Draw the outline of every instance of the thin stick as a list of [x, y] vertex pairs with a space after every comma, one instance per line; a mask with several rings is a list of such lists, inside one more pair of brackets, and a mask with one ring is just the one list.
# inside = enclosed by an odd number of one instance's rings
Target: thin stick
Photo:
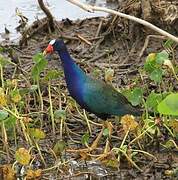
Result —
[[174, 41], [178, 43], [178, 38], [167, 32], [148, 22], [139, 18], [129, 15], [123, 13], [110, 9], [104, 7], [100, 7], [96, 6], [87, 5], [78, 1], [79, 0], [68, 0], [66, 1], [70, 2], [75, 5], [78, 6], [84, 10], [88, 11], [89, 12], [93, 12], [98, 11], [105, 12], [110, 14], [114, 14], [121, 17], [125, 18], [138, 23], [143, 25], [159, 33], [160, 34], [165, 36]]
[[51, 118], [52, 126], [53, 135], [55, 135], [55, 122], [53, 108], [52, 100], [51, 95], [51, 86], [49, 81], [48, 86], [48, 92], [50, 107], [50, 114]]
[[77, 37], [81, 40], [87, 44], [91, 46], [93, 44], [85, 38], [79, 34], [76, 34]]

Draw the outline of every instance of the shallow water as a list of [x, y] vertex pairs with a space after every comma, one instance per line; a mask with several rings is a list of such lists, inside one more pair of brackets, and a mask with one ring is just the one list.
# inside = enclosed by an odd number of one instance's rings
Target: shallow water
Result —
[[[37, 0], [0, 0], [0, 40], [4, 39], [3, 34], [5, 26], [10, 30], [10, 39], [13, 40], [17, 39], [19, 36], [15, 29], [19, 24], [19, 22], [20, 18], [16, 15], [15, 10], [17, 7], [24, 16], [28, 17], [29, 21], [28, 22], [29, 26], [35, 19], [40, 18], [45, 16], [41, 10], [38, 5]], [[45, 4], [47, 4], [48, 7], [56, 19], [59, 20], [66, 18], [72, 19], [72, 20], [85, 18], [87, 17], [100, 16], [104, 16], [107, 14], [105, 13], [100, 12], [94, 13], [90, 13], [83, 10], [70, 3], [65, 0], [44, 0]], [[100, 6], [107, 6], [107, 4], [105, 0], [79, 0], [82, 2], [93, 4]]]

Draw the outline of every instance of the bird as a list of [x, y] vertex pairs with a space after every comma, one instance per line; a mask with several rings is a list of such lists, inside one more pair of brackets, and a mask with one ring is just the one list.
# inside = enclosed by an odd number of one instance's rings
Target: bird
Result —
[[[49, 43], [45, 50], [43, 51], [43, 55], [52, 54], [53, 52], [57, 52], [62, 62], [63, 69], [64, 71], [65, 79], [70, 96], [84, 109], [89, 112], [94, 114], [101, 119], [105, 120], [102, 126], [102, 130], [101, 131], [93, 142], [91, 146], [87, 146], [87, 148], [79, 149], [79, 153], [83, 152], [86, 153], [93, 151], [97, 146], [105, 128], [109, 129], [108, 135], [104, 149], [108, 150], [109, 140], [111, 137], [113, 127], [111, 123], [106, 120], [113, 116], [123, 116], [129, 114], [129, 115], [140, 116], [142, 113], [139, 108], [135, 107], [128, 101], [126, 97], [116, 90], [112, 85], [108, 84], [101, 80], [95, 79], [89, 75], [84, 72], [76, 63], [69, 53], [67, 47], [62, 39], [52, 39]], [[103, 154], [99, 156], [102, 158], [108, 153], [104, 150]]]
[[128, 114], [130, 115], [139, 116], [143, 113], [139, 108], [132, 105], [125, 96], [116, 90], [112, 85], [108, 84], [101, 80], [95, 79], [89, 75], [84, 72], [70, 55], [66, 45], [65, 44], [63, 39], [54, 39], [49, 42], [47, 48], [43, 52], [44, 55], [54, 53], [52, 52], [57, 52], [62, 62], [63, 69], [64, 71], [65, 79], [70, 96], [84, 109], [89, 112], [94, 114], [101, 119], [105, 120], [112, 116], [123, 116]]

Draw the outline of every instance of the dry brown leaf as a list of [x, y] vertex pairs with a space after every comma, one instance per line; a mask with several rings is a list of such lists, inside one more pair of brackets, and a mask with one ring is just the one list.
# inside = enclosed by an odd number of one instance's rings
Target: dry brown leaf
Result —
[[114, 75], [114, 70], [110, 68], [106, 70], [105, 73], [105, 81], [108, 82], [112, 82]]
[[136, 129], [138, 126], [138, 124], [135, 120], [134, 116], [130, 115], [126, 115], [121, 118], [121, 123], [125, 132], [130, 131], [128, 130], [132, 131], [136, 130]]
[[2, 169], [3, 175], [2, 176], [4, 180], [16, 180], [16, 177], [15, 172], [12, 168], [11, 165], [4, 165]]
[[30, 161], [31, 157], [31, 156], [28, 151], [29, 150], [27, 150], [24, 148], [20, 148], [16, 151], [15, 155], [16, 161], [17, 161], [21, 164], [24, 165], [28, 165]]
[[174, 132], [175, 131], [177, 134], [178, 132], [178, 120], [176, 119], [172, 120], [171, 120], [169, 124], [171, 126]]
[[40, 179], [42, 174], [42, 170], [40, 169], [36, 170], [27, 170], [27, 172], [26, 179], [29, 180], [39, 180]]
[[3, 88], [0, 88], [0, 106], [6, 106], [7, 104], [7, 98], [5, 93], [4, 92]]

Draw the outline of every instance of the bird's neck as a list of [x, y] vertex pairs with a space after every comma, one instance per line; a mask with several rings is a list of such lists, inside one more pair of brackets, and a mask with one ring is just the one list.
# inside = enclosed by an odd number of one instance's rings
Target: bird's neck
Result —
[[69, 53], [66, 48], [66, 50], [61, 51], [63, 52], [58, 52], [59, 55], [61, 59], [63, 65], [66, 81], [68, 81], [68, 83], [71, 83], [71, 81], [75, 82], [75, 80], [82, 79], [86, 76], [82, 69], [77, 65], [71, 57]]

